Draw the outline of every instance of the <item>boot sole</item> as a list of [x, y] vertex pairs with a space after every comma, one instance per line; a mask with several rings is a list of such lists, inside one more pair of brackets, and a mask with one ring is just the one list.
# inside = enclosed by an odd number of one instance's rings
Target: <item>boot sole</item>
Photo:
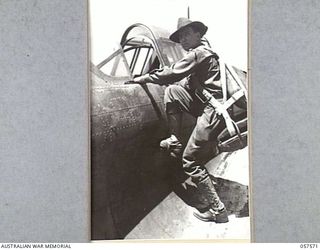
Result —
[[204, 218], [200, 216], [196, 213], [193, 213], [194, 216], [198, 219], [205, 222], [214, 222], [218, 224], [222, 223], [226, 223], [230, 221], [229, 220], [228, 217], [223, 216], [223, 218], [221, 215], [221, 218], [213, 217], [215, 218]]
[[215, 222], [215, 218], [209, 218], [211, 219], [207, 218], [204, 218], [200, 216], [196, 213], [193, 213], [194, 216], [198, 219], [205, 222]]

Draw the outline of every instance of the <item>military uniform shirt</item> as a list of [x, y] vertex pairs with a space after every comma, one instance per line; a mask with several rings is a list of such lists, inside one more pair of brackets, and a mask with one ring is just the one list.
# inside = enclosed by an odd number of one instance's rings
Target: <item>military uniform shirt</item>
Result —
[[187, 78], [181, 83], [186, 89], [191, 90], [196, 89], [199, 84], [206, 89], [212, 93], [215, 97], [220, 98], [222, 97], [222, 93], [220, 79], [220, 75], [219, 56], [215, 53], [209, 48], [202, 44], [197, 47], [188, 51], [187, 55], [183, 58], [169, 67], [164, 67], [160, 69], [153, 71], [141, 77], [139, 81], [144, 83], [148, 82], [163, 85], [170, 84], [181, 81], [182, 79]]

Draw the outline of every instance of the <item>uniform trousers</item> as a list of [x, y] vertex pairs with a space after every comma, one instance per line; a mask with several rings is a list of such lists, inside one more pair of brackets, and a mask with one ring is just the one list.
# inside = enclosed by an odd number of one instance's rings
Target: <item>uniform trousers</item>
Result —
[[[192, 181], [197, 185], [200, 183], [208, 181], [209, 175], [207, 170], [205, 167], [205, 163], [207, 162], [218, 154], [218, 150], [217, 146], [218, 142], [217, 138], [219, 134], [225, 127], [225, 123], [223, 118], [217, 115], [213, 107], [201, 103], [195, 95], [193, 91], [187, 89], [179, 85], [169, 85], [165, 91], [164, 101], [166, 109], [168, 115], [172, 114], [173, 115], [182, 112], [186, 112], [197, 118], [196, 124], [183, 152], [182, 159], [183, 170], [187, 175], [191, 177]], [[212, 201], [202, 201], [202, 207], [209, 206]], [[202, 191], [211, 193], [210, 188], [207, 190], [202, 190]], [[211, 197], [206, 195], [203, 197]]]

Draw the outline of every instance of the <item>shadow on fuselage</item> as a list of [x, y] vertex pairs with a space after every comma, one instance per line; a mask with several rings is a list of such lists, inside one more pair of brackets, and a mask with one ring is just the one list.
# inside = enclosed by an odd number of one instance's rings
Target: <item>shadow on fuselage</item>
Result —
[[[92, 189], [91, 201], [92, 221], [91, 232], [93, 240], [124, 239], [127, 234], [172, 192], [174, 192], [189, 205], [193, 205], [197, 194], [195, 189], [185, 184], [187, 177], [182, 170], [181, 162], [173, 159], [159, 150], [159, 141], [168, 136], [168, 129], [163, 106], [163, 95], [164, 87], [153, 85], [147, 85], [143, 88], [139, 86], [110, 85], [106, 86], [101, 80], [101, 84], [92, 90], [91, 127], [91, 170]], [[221, 179], [216, 179], [217, 189], [229, 212], [246, 216], [245, 208], [248, 198], [247, 186], [238, 183]], [[194, 126], [195, 119], [184, 115], [183, 130], [183, 139], [185, 144]], [[170, 211], [163, 211], [163, 213], [170, 213]]]
[[[104, 204], [99, 210], [93, 205], [93, 211], [92, 237], [94, 240], [103, 239], [124, 239], [129, 232], [134, 229], [136, 225], [164, 200], [171, 192], [175, 192], [187, 205], [193, 206], [197, 201], [198, 192], [188, 180], [181, 167], [181, 163], [169, 157], [164, 153], [159, 151], [158, 144], [146, 144], [150, 146], [140, 147], [140, 152], [133, 154], [134, 149], [127, 147], [114, 149], [117, 153], [118, 160], [110, 162], [113, 167], [106, 179], [106, 188], [103, 194]], [[226, 206], [229, 214], [234, 214], [238, 217], [248, 216], [248, 187], [239, 183], [223, 179], [210, 176], [215, 183], [219, 195]], [[144, 140], [150, 141], [145, 138], [136, 138], [136, 142], [140, 141], [142, 146]], [[161, 211], [165, 214], [171, 214], [170, 208], [168, 211]], [[95, 203], [95, 199], [96, 195], [93, 195], [93, 204]], [[177, 209], [173, 204], [171, 209]]]
[[[122, 239], [155, 207], [172, 191], [171, 184], [167, 182], [170, 175], [170, 158], [159, 151], [159, 141], [168, 136], [168, 128], [164, 110], [163, 99], [165, 86], [150, 84], [142, 86], [138, 84], [128, 85], [103, 78], [93, 66], [92, 73], [91, 120], [91, 178], [92, 182], [91, 201], [91, 209], [92, 221], [91, 232], [93, 240], [112, 239]], [[189, 134], [195, 121], [189, 117], [184, 123], [184, 133]]]
[[108, 149], [101, 153], [95, 146], [100, 146], [93, 144], [92, 153], [92, 239], [96, 240], [101, 239], [122, 239], [154, 208], [172, 191], [172, 182], [174, 176], [172, 172], [173, 164], [169, 156], [159, 150], [159, 138], [164, 138], [167, 134], [165, 122], [158, 122], [158, 125], [153, 124], [144, 127], [139, 134], [129, 139], [117, 140], [108, 145]]

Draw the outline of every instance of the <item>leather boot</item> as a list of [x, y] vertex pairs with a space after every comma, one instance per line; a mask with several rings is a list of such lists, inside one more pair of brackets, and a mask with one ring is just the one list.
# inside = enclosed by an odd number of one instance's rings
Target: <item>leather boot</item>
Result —
[[183, 149], [182, 144], [177, 138], [175, 135], [171, 135], [169, 138], [165, 139], [160, 142], [160, 148], [169, 152], [171, 156], [176, 158], [180, 158], [182, 157], [182, 153]]
[[206, 178], [199, 182], [198, 185], [199, 191], [204, 194], [204, 195], [211, 204], [207, 211], [196, 213], [194, 213], [194, 216], [199, 219], [205, 221], [213, 221], [217, 223], [224, 223], [229, 221], [228, 219], [228, 215], [226, 209], [224, 205], [221, 201], [210, 178], [206, 176]]

